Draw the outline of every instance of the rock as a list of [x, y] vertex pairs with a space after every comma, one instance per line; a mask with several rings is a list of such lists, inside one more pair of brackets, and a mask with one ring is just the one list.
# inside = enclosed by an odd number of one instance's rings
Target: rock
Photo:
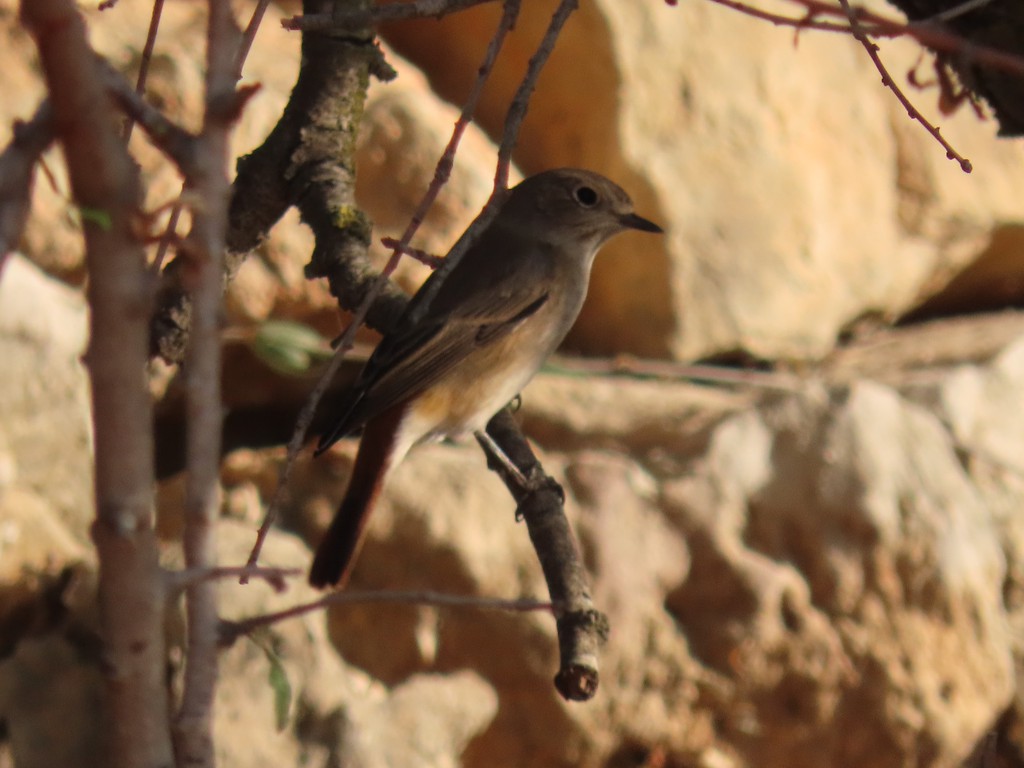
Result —
[[522, 394], [522, 422], [529, 437], [547, 449], [560, 451], [597, 447], [626, 452], [632, 455], [671, 461], [673, 457], [689, 453], [705, 431], [719, 419], [754, 401], [750, 393], [729, 392], [722, 389], [677, 382], [650, 380], [627, 376], [606, 377], [573, 375], [569, 373], [536, 376]]
[[[382, 266], [390, 251], [379, 244], [380, 236], [400, 237], [433, 179], [436, 166], [451, 136], [459, 111], [432, 93], [422, 73], [395, 53], [387, 50], [387, 58], [398, 73], [396, 80], [386, 83], [374, 83], [370, 86], [357, 152], [356, 198], [375, 223], [375, 238], [370, 251]], [[470, 124], [462, 137], [449, 179], [440, 192], [412, 243], [416, 247], [438, 256], [443, 256], [484, 205], [492, 190], [497, 148], [475, 124]], [[402, 259], [396, 280], [411, 293], [430, 273], [429, 268], [411, 258]]]
[[[996, 144], [993, 125], [980, 123], [969, 108], [941, 120], [943, 135], [974, 163], [974, 173], [966, 176], [919, 124], [909, 120], [856, 40], [804, 30], [794, 46], [794, 32], [709, 4], [622, 3], [604, 0], [586, 4], [570, 19], [533, 96], [515, 157], [526, 173], [561, 165], [587, 165], [614, 177], [631, 192], [643, 213], [666, 226], [666, 238], [619, 237], [596, 262], [589, 300], [569, 342], [582, 351], [691, 358], [740, 349], [763, 358], [816, 359], [828, 352], [842, 327], [868, 312], [893, 318], [910, 309], [985, 252], [991, 238], [1020, 217], [1016, 204], [1024, 177], [1024, 161], [1010, 144]], [[500, 13], [498, 6], [486, 6], [433, 23], [428, 36], [418, 21], [386, 26], [387, 40], [426, 71], [437, 91], [457, 103], [465, 96]], [[492, 136], [500, 133], [506, 105], [556, 3], [551, 0], [524, 8], [481, 105], [479, 120]], [[920, 49], [912, 41], [885, 41], [881, 53], [891, 73], [913, 69]], [[905, 89], [924, 113], [934, 116], [934, 92]]]
[[46, 768], [57, 765], [71, 765], [92, 768], [110, 764], [101, 755], [102, 729], [99, 716], [102, 710], [102, 678], [97, 662], [73, 639], [58, 633], [29, 638], [19, 644], [12, 656], [0, 662], [0, 718], [5, 724], [5, 738], [9, 743], [14, 764], [21, 768]]
[[11, 488], [0, 491], [0, 590], [18, 583], [29, 573], [57, 572], [66, 565], [79, 561], [93, 561], [95, 555], [82, 543], [81, 538], [72, 534], [48, 501], [24, 489]]
[[1007, 565], [999, 533], [986, 503], [959, 460], [952, 440], [938, 419], [882, 386], [862, 381], [825, 397], [792, 398], [760, 408], [761, 419], [747, 412], [720, 426], [712, 438], [705, 471], [665, 485], [666, 498], [687, 536], [693, 558], [689, 579], [667, 602], [701, 661], [730, 678], [735, 687], [728, 711], [748, 713], [727, 721], [718, 735], [760, 766], [860, 765], [899, 766], [918, 759], [934, 765], [953, 765], [964, 759], [1006, 706], [1013, 692], [1013, 640], [1007, 630], [1003, 588]]
[[0, 437], [10, 482], [36, 497], [55, 512], [74, 538], [84, 544], [93, 515], [91, 415], [87, 373], [80, 360], [86, 346], [87, 324], [85, 304], [79, 293], [46, 276], [24, 258], [12, 253], [0, 275], [0, 377], [0, 398], [5, 414], [0, 424]]
[[1024, 379], [1024, 335], [1004, 350], [987, 367], [959, 366], [941, 384], [936, 393], [938, 399], [936, 411], [948, 425], [958, 447], [978, 457], [984, 462], [992, 462], [1012, 471], [1024, 472], [1024, 456], [1020, 453], [1024, 445], [1024, 415], [1020, 408], [1020, 386]]
[[428, 765], [443, 768], [462, 766], [461, 755], [468, 741], [486, 726], [497, 710], [497, 696], [491, 687], [469, 671], [444, 675], [419, 675], [396, 687], [385, 700], [368, 706], [352, 702], [358, 717], [350, 720], [338, 739], [342, 765], [356, 765], [367, 768], [390, 768], [396, 766]]

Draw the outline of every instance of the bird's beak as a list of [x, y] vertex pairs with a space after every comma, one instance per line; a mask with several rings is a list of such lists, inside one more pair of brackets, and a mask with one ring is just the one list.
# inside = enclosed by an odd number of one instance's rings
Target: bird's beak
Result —
[[663, 229], [654, 223], [634, 213], [619, 215], [619, 222], [626, 228], [655, 233], [662, 233]]

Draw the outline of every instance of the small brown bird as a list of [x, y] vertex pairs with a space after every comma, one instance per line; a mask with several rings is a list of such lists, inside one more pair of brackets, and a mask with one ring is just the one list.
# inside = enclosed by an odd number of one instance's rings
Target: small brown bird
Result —
[[596, 251], [612, 236], [627, 229], [662, 232], [657, 225], [635, 214], [629, 196], [613, 182], [594, 172], [561, 168], [531, 176], [511, 190], [496, 217], [448, 274], [436, 273], [417, 291], [395, 328], [382, 339], [355, 383], [346, 407], [333, 429], [323, 436], [316, 451], [318, 455], [347, 433], [365, 427], [347, 492], [316, 553], [308, 580], [315, 587], [340, 584], [347, 580], [367, 522], [386, 476], [416, 443], [477, 432], [524, 387], [570, 330], [583, 304]]

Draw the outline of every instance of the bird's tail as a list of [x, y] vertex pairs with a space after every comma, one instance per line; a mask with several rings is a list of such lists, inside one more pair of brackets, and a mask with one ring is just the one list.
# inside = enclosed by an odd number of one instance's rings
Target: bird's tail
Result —
[[405, 408], [400, 405], [384, 413], [366, 424], [349, 484], [339, 508], [318, 547], [309, 573], [309, 582], [313, 587], [343, 586], [348, 578], [363, 540], [365, 528], [381, 490], [389, 468], [402, 457], [395, 455]]

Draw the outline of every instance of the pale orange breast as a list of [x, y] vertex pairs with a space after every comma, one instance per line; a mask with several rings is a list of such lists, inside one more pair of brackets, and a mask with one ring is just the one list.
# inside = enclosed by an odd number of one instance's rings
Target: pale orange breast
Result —
[[453, 436], [482, 429], [490, 418], [516, 395], [536, 372], [548, 351], [543, 339], [537, 338], [534, 323], [525, 324], [499, 341], [475, 351], [416, 399], [412, 406], [410, 416], [417, 422], [424, 437]]

